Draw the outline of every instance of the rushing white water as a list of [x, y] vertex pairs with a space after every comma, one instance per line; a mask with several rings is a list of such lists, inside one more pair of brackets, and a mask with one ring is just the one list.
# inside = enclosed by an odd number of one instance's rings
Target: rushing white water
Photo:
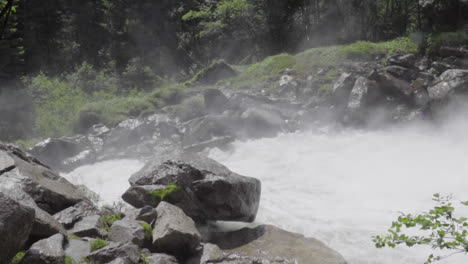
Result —
[[[454, 194], [455, 199], [468, 199], [468, 124], [463, 116], [438, 127], [423, 125], [375, 131], [345, 130], [339, 132], [317, 131], [283, 135], [273, 138], [234, 143], [232, 151], [211, 150], [210, 156], [238, 173], [258, 178], [262, 181], [262, 197], [257, 222], [273, 224], [288, 230], [317, 238], [338, 251], [352, 264], [415, 264], [424, 262], [431, 250], [422, 247], [389, 249], [375, 249], [371, 237], [385, 232], [400, 212], [415, 213], [427, 210], [434, 205], [431, 199], [433, 193]], [[83, 183], [102, 196], [104, 203], [116, 202], [128, 186], [128, 177], [144, 165], [138, 161], [118, 160], [81, 167], [66, 176], [75, 183]], [[440, 262], [455, 264], [468, 263], [468, 256], [459, 255]]]
[[132, 174], [142, 168], [144, 164], [142, 162], [135, 160], [113, 160], [109, 161], [106, 161], [80, 167], [69, 173], [64, 175], [63, 176], [75, 184], [85, 185], [92, 191], [98, 194], [100, 199], [99, 202], [102, 205], [106, 204], [111, 205], [115, 202], [121, 201], [121, 195], [126, 191], [129, 186], [128, 179]]
[[[312, 132], [283, 135], [275, 138], [236, 143], [232, 151], [224, 152], [217, 150], [211, 151], [210, 156], [236, 172], [258, 178], [262, 181], [262, 199], [257, 221], [276, 225], [288, 230], [318, 238], [341, 253], [352, 264], [370, 263], [375, 264], [424, 263], [430, 251], [422, 247], [389, 249], [375, 249], [371, 240], [372, 236], [382, 234], [389, 228], [392, 221], [398, 217], [399, 212], [416, 213], [430, 209], [434, 204], [431, 199], [433, 193], [452, 194], [459, 199], [468, 199], [468, 140], [466, 123], [463, 119], [439, 129], [429, 126], [421, 126], [417, 128], [401, 128], [383, 131], [366, 131], [348, 130], [337, 133]], [[468, 256], [461, 255], [449, 258], [440, 263], [468, 263]]]

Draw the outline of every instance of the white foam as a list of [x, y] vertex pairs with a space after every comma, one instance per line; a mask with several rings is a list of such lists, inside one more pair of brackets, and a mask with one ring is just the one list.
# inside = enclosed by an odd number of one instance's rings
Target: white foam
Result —
[[[439, 129], [429, 126], [400, 128], [384, 131], [368, 131], [348, 130], [337, 133], [311, 132], [283, 135], [276, 138], [234, 143], [234, 151], [226, 152], [215, 150], [211, 151], [210, 156], [238, 173], [258, 178], [262, 181], [262, 199], [257, 222], [273, 224], [291, 231], [318, 238], [341, 253], [352, 264], [368, 264], [424, 263], [430, 251], [424, 247], [388, 249], [376, 249], [371, 240], [371, 236], [383, 234], [402, 211], [409, 213], [415, 213], [430, 209], [434, 204], [431, 199], [434, 193], [451, 194], [460, 199], [468, 199], [468, 139], [466, 122], [462, 118]], [[468, 262], [468, 256], [461, 255], [439, 262], [456, 264]]]
[[133, 173], [141, 169], [145, 165], [141, 162], [136, 160], [110, 160], [80, 167], [69, 173], [64, 175], [63, 176], [73, 183], [86, 185], [91, 190], [100, 195], [99, 203], [102, 205], [106, 204], [111, 205], [115, 202], [121, 201], [121, 195], [126, 191], [129, 186], [128, 180]]

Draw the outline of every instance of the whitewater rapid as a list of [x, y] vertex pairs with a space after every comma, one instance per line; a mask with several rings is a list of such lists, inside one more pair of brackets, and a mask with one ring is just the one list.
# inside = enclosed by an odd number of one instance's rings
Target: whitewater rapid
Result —
[[[384, 233], [400, 212], [415, 213], [430, 209], [434, 205], [431, 199], [433, 193], [453, 194], [456, 199], [468, 199], [468, 124], [462, 119], [440, 127], [424, 125], [369, 131], [349, 129], [338, 131], [319, 130], [283, 135], [273, 138], [236, 142], [230, 151], [212, 150], [208, 155], [237, 173], [258, 178], [262, 181], [262, 199], [256, 222], [276, 225], [284, 229], [320, 239], [343, 255], [350, 264], [415, 264], [424, 262], [430, 251], [423, 247], [387, 249], [376, 249], [370, 237]], [[80, 169], [66, 176], [71, 179], [79, 172], [81, 181], [106, 198], [108, 203], [116, 199], [126, 189], [128, 176], [142, 166], [140, 162], [124, 160], [98, 164]], [[455, 264], [468, 263], [468, 256], [459, 255], [440, 262]], [[88, 181], [90, 171], [96, 179]]]

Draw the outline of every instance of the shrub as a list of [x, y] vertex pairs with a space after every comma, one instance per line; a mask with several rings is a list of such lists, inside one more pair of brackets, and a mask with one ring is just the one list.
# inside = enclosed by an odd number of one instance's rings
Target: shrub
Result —
[[109, 246], [109, 242], [106, 241], [101, 239], [96, 239], [92, 241], [91, 241], [90, 245], [90, 249], [91, 251], [95, 251], [102, 248], [107, 246], [108, 244]]
[[124, 217], [123, 216], [122, 213], [118, 212], [113, 215], [105, 215], [100, 218], [102, 224], [106, 231], [110, 231], [112, 225], [115, 221], [120, 220]]
[[105, 100], [89, 103], [80, 108], [78, 112], [78, 119], [74, 127], [77, 132], [82, 132], [94, 124], [101, 123], [110, 126], [114, 126], [125, 119], [138, 117], [142, 112], [146, 111], [153, 110], [154, 106], [145, 98], [135, 97], [128, 97], [126, 98], [116, 98], [109, 100]]
[[84, 92], [79, 89], [74, 89], [68, 82], [55, 77], [48, 77], [41, 73], [35, 77], [25, 79], [25, 82], [35, 102], [35, 127], [39, 135], [43, 137], [61, 136], [71, 134], [72, 130], [72, 124], [77, 112], [86, 103], [86, 96]]
[[69, 256], [65, 256], [64, 260], [64, 264], [78, 264], [74, 259]]
[[[433, 198], [437, 205], [432, 209], [428, 211], [417, 215], [407, 214], [402, 214], [397, 220], [393, 222], [388, 234], [381, 236], [375, 236], [373, 239], [377, 248], [382, 248], [387, 246], [392, 248], [402, 244], [411, 247], [415, 245], [425, 245], [430, 246], [434, 249], [446, 249], [454, 251], [450, 256], [456, 253], [468, 253], [468, 218], [464, 217], [455, 217], [455, 208], [451, 201], [451, 196], [443, 197], [436, 193]], [[421, 235], [407, 235], [402, 230], [416, 228], [420, 230]], [[431, 253], [425, 263], [430, 263], [442, 259], [442, 256], [435, 256]], [[468, 202], [460, 202], [464, 206], [468, 206]]]
[[279, 74], [284, 70], [293, 66], [297, 62], [294, 56], [287, 54], [279, 54], [279, 55], [268, 57], [264, 61], [251, 65], [240, 74], [236, 77], [234, 77], [233, 81], [238, 89], [239, 88], [249, 87], [251, 85], [259, 82], [264, 81]]
[[427, 49], [428, 53], [432, 53], [437, 51], [440, 48], [444, 46], [461, 46], [468, 45], [468, 33], [464, 32], [445, 32], [430, 36], [428, 39], [428, 45]]

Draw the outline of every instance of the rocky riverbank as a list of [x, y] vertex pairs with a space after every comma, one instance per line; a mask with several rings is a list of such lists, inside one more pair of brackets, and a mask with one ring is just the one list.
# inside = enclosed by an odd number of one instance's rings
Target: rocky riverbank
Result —
[[1, 144], [0, 149], [0, 235], [4, 238], [0, 243], [0, 263], [8, 264], [14, 256], [16, 263], [30, 264], [95, 263], [289, 263], [319, 263], [342, 264], [346, 262], [339, 254], [319, 241], [284, 231], [272, 226], [261, 226], [228, 232], [219, 229], [213, 221], [223, 220], [253, 222], [260, 202], [261, 184], [258, 180], [236, 174], [215, 161], [195, 153], [176, 152], [166, 156], [157, 156], [142, 169], [129, 179], [131, 186], [122, 198], [135, 207], [119, 211], [114, 208], [99, 208], [88, 199], [81, 189], [73, 185], [33, 157], [13, 146]]
[[[384, 125], [421, 120], [436, 120], [446, 107], [463, 99], [468, 89], [468, 52], [464, 48], [442, 47], [436, 60], [414, 54], [398, 54], [371, 62], [357, 62], [344, 65], [339, 69], [341, 74], [327, 94], [319, 93], [319, 81], [309, 76], [304, 79], [288, 70], [270, 83], [280, 88], [274, 91], [242, 92], [215, 88], [195, 89], [186, 95], [180, 104], [166, 107], [158, 112], [144, 115], [139, 118], [126, 120], [111, 128], [95, 123], [85, 134], [68, 137], [47, 139], [25, 152], [12, 145], [0, 144], [0, 234], [7, 239], [0, 240], [0, 264], [7, 263], [20, 251], [26, 250], [22, 263], [208, 263], [347, 263], [340, 255], [320, 242], [268, 226], [226, 232], [213, 225], [214, 221], [254, 222], [260, 200], [261, 184], [258, 180], [237, 174], [203, 155], [205, 149], [214, 147], [225, 148], [234, 140], [275, 136], [279, 133], [306, 129], [313, 125], [328, 124], [336, 126], [380, 127]], [[145, 161], [147, 165], [129, 178], [130, 187], [121, 197], [135, 208], [122, 211], [112, 208], [99, 208], [89, 200], [84, 190], [70, 183], [55, 171], [68, 171], [83, 165], [116, 158], [132, 158]], [[315, 75], [326, 74], [331, 69], [322, 69]]]

